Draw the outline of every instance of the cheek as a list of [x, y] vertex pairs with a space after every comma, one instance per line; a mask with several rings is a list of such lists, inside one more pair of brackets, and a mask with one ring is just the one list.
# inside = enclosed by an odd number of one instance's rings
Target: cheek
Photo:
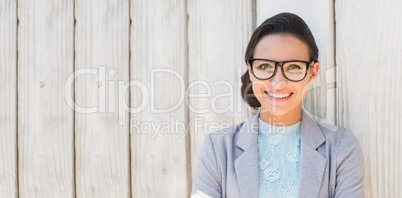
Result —
[[309, 85], [308, 81], [304, 81], [293, 85], [294, 89], [298, 90], [297, 91], [297, 96], [302, 98], [303, 100], [305, 97], [309, 87], [308, 85]]
[[306, 84], [301, 87], [300, 88], [302, 96], [302, 98], [303, 100], [306, 96], [308, 91], [309, 85], [307, 82]]
[[257, 80], [253, 74], [249, 71], [249, 76], [251, 81], [253, 81], [253, 82]]
[[270, 82], [260, 81], [262, 80], [253, 79], [252, 81], [252, 85], [253, 91], [255, 94], [258, 93], [262, 94], [265, 91], [263, 90], [268, 90], [269, 88], [268, 89], [268, 84], [266, 84]]
[[261, 91], [262, 86], [260, 85], [262, 84], [257, 83], [253, 83], [252, 88], [254, 93], [256, 97], [258, 97]]
[[256, 93], [259, 93], [259, 87], [260, 87], [258, 83], [256, 78], [254, 77], [252, 73], [251, 74], [249, 70], [249, 75], [251, 83], [251, 87], [255, 96], [257, 96]]

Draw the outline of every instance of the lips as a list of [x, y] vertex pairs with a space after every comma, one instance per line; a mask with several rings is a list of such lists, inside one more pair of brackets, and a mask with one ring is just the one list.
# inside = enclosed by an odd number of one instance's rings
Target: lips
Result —
[[288, 98], [294, 93], [292, 92], [271, 92], [263, 91], [270, 97], [276, 99], [283, 99]]

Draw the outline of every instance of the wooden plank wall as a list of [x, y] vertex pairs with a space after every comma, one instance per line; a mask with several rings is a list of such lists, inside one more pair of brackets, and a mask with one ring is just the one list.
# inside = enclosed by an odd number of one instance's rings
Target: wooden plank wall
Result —
[[[118, 107], [118, 82], [127, 82], [129, 78], [129, 29], [130, 25], [129, 12], [129, 2], [125, 0], [75, 0], [75, 71], [84, 71], [83, 75], [76, 78], [75, 83], [75, 100], [76, 104], [75, 119], [75, 164], [77, 197], [130, 197], [130, 178], [129, 155], [130, 151], [129, 136], [128, 113], [123, 111], [123, 116], [119, 116]], [[119, 118], [127, 124], [119, 125]], [[94, 74], [86, 74], [86, 72], [94, 72]]]
[[193, 0], [188, 0], [189, 29], [188, 33], [189, 45], [189, 67], [188, 104], [190, 117], [191, 157], [191, 161], [192, 173], [194, 173], [195, 166], [198, 156], [199, 150], [206, 134], [245, 120], [248, 114], [247, 107], [243, 104], [240, 92], [241, 83], [240, 78], [243, 73], [248, 70], [244, 62], [244, 53], [251, 35], [253, 26], [253, 5], [251, 0], [242, 0], [235, 3], [230, 0], [224, 0], [220, 1], [210, 0], [201, 1]]
[[365, 156], [366, 167], [365, 184], [367, 197], [402, 197], [402, 138], [401, 134], [402, 128], [402, 99], [401, 79], [402, 75], [402, 12], [402, 2], [389, 0], [381, 1], [372, 0], [368, 1], [363, 0], [349, 1], [336, 1], [336, 46], [338, 77], [337, 81], [339, 85], [337, 90], [338, 124], [350, 128], [360, 140]]
[[184, 102], [184, 94], [187, 81], [187, 25], [186, 0], [170, 0], [166, 1], [152, 0], [131, 0], [131, 23], [131, 80], [132, 84], [131, 89], [131, 130], [132, 136], [131, 141], [132, 181], [133, 197], [187, 197], [189, 193], [190, 174], [188, 168], [188, 145], [186, 144], [188, 137], [185, 130], [188, 126], [188, 113]]
[[200, 148], [206, 134], [243, 121], [256, 113], [243, 104], [240, 93], [241, 76], [247, 69], [243, 59], [245, 50], [253, 30], [267, 18], [283, 11], [294, 12], [302, 17], [310, 27], [316, 39], [320, 52], [320, 76], [312, 86], [303, 106], [317, 120], [350, 128], [357, 136], [364, 150], [366, 166], [366, 197], [401, 197], [402, 181], [401, 111], [402, 41], [402, 2], [389, 0], [321, 1], [317, 0], [295, 1], [254, 0], [222, 1], [170, 0], [165, 1], [151, 0], [2, 0], [0, 7], [0, 198], [31, 197], [190, 197], [192, 177]]
[[18, 192], [20, 197], [72, 197], [74, 193], [74, 176], [73, 172], [74, 162], [73, 127], [73, 111], [64, 100], [64, 86], [65, 80], [73, 71], [73, 63], [74, 13], [73, 2], [66, 0], [55, 1], [39, 0], [35, 2], [30, 0], [18, 0], [18, 7], [18, 123]]
[[17, 90], [17, 11], [17, 6], [16, 1], [12, 0], [0, 1], [0, 82], [0, 197], [17, 197], [17, 141]]

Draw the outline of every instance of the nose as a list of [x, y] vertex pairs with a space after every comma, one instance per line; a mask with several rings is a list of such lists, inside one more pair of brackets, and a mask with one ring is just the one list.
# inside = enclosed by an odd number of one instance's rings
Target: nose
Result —
[[275, 87], [275, 89], [277, 89], [281, 86], [286, 84], [287, 83], [287, 79], [284, 76], [282, 72], [281, 67], [278, 67], [276, 72], [272, 78], [271, 78], [269, 83], [270, 83], [271, 86]]

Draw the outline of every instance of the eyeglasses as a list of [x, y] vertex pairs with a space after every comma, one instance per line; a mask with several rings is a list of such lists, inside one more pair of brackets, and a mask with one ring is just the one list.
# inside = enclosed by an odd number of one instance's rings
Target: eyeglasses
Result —
[[308, 68], [316, 61], [314, 60], [310, 62], [305, 61], [293, 60], [281, 62], [277, 62], [272, 60], [264, 59], [249, 59], [248, 62], [250, 64], [253, 75], [258, 79], [263, 80], [267, 80], [273, 77], [276, 73], [278, 66], [281, 67], [282, 73], [286, 79], [290, 81], [297, 82], [303, 80], [307, 74]]

